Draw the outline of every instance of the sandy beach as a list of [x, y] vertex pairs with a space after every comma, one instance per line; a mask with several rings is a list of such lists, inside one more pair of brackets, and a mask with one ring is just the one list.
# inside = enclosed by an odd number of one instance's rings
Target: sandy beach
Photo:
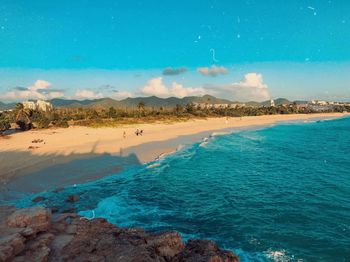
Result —
[[[77, 183], [95, 179], [106, 175], [115, 173], [121, 170], [123, 166], [131, 164], [140, 164], [154, 160], [157, 156], [176, 150], [179, 144], [187, 144], [197, 141], [213, 132], [238, 128], [245, 128], [272, 125], [282, 121], [303, 121], [315, 118], [332, 118], [345, 116], [340, 113], [328, 113], [330, 114], [286, 115], [276, 115], [235, 118], [214, 118], [190, 120], [186, 122], [179, 122], [170, 124], [160, 123], [152, 124], [132, 125], [116, 128], [91, 128], [74, 126], [66, 129], [55, 129], [35, 130], [17, 133], [0, 138], [0, 180], [3, 185], [11, 186], [12, 180], [18, 180], [20, 176], [23, 181], [12, 185], [18, 190], [25, 188], [30, 184], [32, 176], [22, 176], [29, 174], [38, 176], [35, 180], [37, 185], [42, 180], [42, 185], [32, 191], [42, 190], [46, 185], [45, 180], [55, 181], [54, 185]], [[143, 130], [143, 136], [135, 136], [135, 129]]]

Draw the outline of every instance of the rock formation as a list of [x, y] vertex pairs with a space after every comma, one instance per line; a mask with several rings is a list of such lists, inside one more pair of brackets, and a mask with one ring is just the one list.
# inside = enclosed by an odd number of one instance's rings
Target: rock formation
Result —
[[50, 209], [42, 207], [36, 207], [21, 209], [2, 206], [0, 210], [0, 261], [121, 261], [125, 262], [130, 261], [170, 261], [179, 262], [183, 261], [196, 262], [200, 261], [215, 262], [239, 262], [239, 258], [231, 252], [220, 249], [214, 242], [205, 240], [190, 240], [185, 244], [177, 232], [169, 232], [156, 234], [147, 232], [141, 229], [119, 228], [100, 218], [88, 220], [73, 213], [52, 214]]

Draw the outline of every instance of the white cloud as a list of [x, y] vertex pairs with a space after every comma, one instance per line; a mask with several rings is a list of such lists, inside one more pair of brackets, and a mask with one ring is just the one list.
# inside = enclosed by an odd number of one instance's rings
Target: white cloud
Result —
[[28, 90], [32, 91], [35, 92], [33, 91], [38, 91], [42, 89], [46, 89], [50, 88], [51, 84], [50, 82], [43, 80], [37, 80], [34, 84], [34, 85], [28, 87]]
[[192, 96], [200, 96], [205, 94], [205, 90], [202, 88], [183, 87], [183, 85], [173, 82], [171, 87], [170, 92], [173, 96], [183, 98], [181, 97]]
[[43, 80], [37, 80], [34, 84], [28, 87], [24, 88], [14, 88], [14, 90], [8, 92], [0, 96], [1, 99], [12, 101], [20, 101], [32, 99], [35, 100], [39, 99], [44, 100], [48, 100], [50, 99], [62, 97], [64, 94], [62, 90], [54, 89], [51, 88], [51, 83], [47, 81]]
[[267, 85], [263, 83], [263, 79], [261, 74], [255, 73], [249, 73], [244, 76], [244, 77], [240, 82], [233, 84], [235, 85], [247, 87], [253, 88], [252, 87], [260, 89], [267, 89]]
[[75, 98], [78, 99], [82, 99], [80, 100], [87, 99], [95, 99], [102, 98], [104, 97], [103, 93], [99, 92], [95, 92], [90, 90], [77, 90], [75, 93]]
[[146, 95], [152, 95], [160, 97], [166, 97], [170, 94], [168, 89], [162, 82], [162, 78], [160, 77], [156, 77], [158, 78], [154, 78], [148, 81], [147, 85], [140, 89], [141, 93], [145, 94]]
[[249, 73], [245, 75], [241, 81], [235, 83], [219, 86], [207, 86], [212, 92], [222, 97], [226, 97], [232, 100], [239, 101], [262, 101], [270, 99], [270, 95], [269, 93], [268, 86], [263, 82], [263, 78], [261, 74], [256, 73], [252, 72], [254, 73]]
[[210, 76], [214, 77], [220, 74], [227, 74], [228, 72], [228, 71], [225, 67], [221, 66], [219, 67], [215, 65], [210, 66], [212, 67], [201, 67], [197, 69], [198, 72], [203, 75]]
[[173, 96], [183, 98], [181, 97], [189, 96], [204, 95], [206, 91], [202, 88], [182, 87], [184, 86], [175, 82], [172, 83], [171, 87], [168, 87], [163, 84], [162, 79], [161, 77], [157, 77], [152, 79], [148, 81], [147, 85], [145, 86], [140, 90], [142, 94], [147, 95], [152, 95], [163, 98]]

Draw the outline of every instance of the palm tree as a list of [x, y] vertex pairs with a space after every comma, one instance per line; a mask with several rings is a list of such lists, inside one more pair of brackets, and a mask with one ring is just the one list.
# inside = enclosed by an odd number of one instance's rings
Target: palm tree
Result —
[[141, 111], [144, 112], [145, 108], [145, 103], [142, 101], [140, 101], [137, 106], [139, 113], [139, 117], [141, 115]]
[[10, 122], [8, 118], [5, 114], [6, 113], [0, 113], [0, 135], [5, 131], [9, 129], [10, 129], [11, 125], [10, 126]]
[[116, 109], [114, 107], [110, 107], [108, 113], [107, 114], [109, 118], [115, 118], [117, 114], [117, 113]]
[[182, 113], [183, 109], [183, 108], [180, 104], [176, 104], [175, 109], [176, 116], [177, 114], [178, 116]]
[[185, 108], [186, 112], [191, 114], [195, 111], [194, 106], [194, 104], [192, 103], [187, 103]]
[[16, 124], [19, 126], [22, 131], [28, 130], [32, 128], [32, 122], [30, 118], [31, 117], [33, 112], [29, 109], [25, 108], [23, 104], [21, 103], [17, 103], [15, 108], [16, 116], [15, 121], [16, 119]]
[[145, 108], [145, 103], [142, 101], [140, 101], [137, 106], [140, 111], [140, 109], [144, 110]]

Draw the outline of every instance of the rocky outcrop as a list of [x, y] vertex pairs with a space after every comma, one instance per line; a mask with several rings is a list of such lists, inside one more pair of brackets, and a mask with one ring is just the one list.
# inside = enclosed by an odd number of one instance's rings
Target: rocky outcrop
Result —
[[7, 219], [7, 225], [11, 228], [23, 228], [22, 233], [27, 231], [26, 235], [34, 235], [39, 232], [46, 231], [50, 228], [51, 214], [51, 210], [43, 207], [35, 207], [17, 210], [10, 215]]
[[220, 249], [214, 242], [203, 240], [190, 240], [185, 244], [177, 232], [169, 232], [157, 234], [152, 234], [141, 229], [119, 228], [100, 218], [88, 220], [73, 213], [67, 213], [51, 215], [51, 210], [43, 207], [36, 207], [16, 210], [12, 207], [0, 207], [0, 261], [124, 261], [159, 261], [172, 261], [176, 262], [187, 261], [228, 262], [238, 262], [239, 258], [231, 252]]
[[186, 245], [184, 249], [175, 256], [171, 261], [178, 262], [184, 261], [188, 262], [207, 261], [213, 262], [230, 261], [239, 261], [237, 256], [231, 252], [220, 249], [213, 241], [203, 240], [189, 240]]

